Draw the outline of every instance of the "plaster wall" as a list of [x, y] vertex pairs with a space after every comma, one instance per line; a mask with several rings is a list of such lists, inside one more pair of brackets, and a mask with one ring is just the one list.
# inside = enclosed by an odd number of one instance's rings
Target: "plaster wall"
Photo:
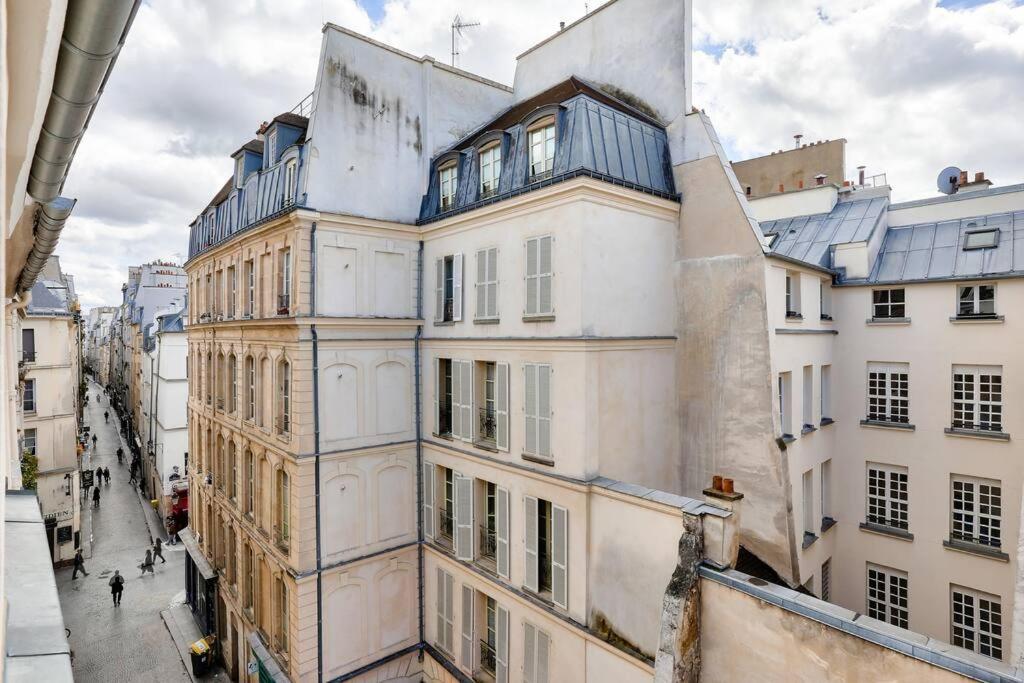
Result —
[[[815, 187], [815, 177], [820, 174], [826, 174], [825, 182], [839, 186], [845, 180], [845, 139], [838, 139], [815, 144], [804, 144], [800, 148], [785, 150], [756, 158], [733, 163], [732, 167], [744, 191], [750, 186], [750, 196], [756, 198], [780, 194], [778, 186], [782, 185], [786, 193], [803, 188]], [[778, 216], [788, 216], [819, 212], [799, 211]]]
[[[760, 221], [768, 221], [786, 217], [829, 213], [834, 207], [838, 200], [838, 188], [831, 184], [809, 188], [803, 190], [770, 195], [750, 200], [749, 204], [756, 219]], [[739, 164], [733, 164], [734, 169]]]
[[937, 196], [937, 201], [930, 203], [909, 202], [895, 205], [887, 212], [889, 226], [899, 226], [958, 219], [965, 217], [996, 213], [1018, 211], [1024, 201], [1024, 188], [1017, 190], [995, 194], [987, 193], [976, 195], [953, 195], [948, 199]]

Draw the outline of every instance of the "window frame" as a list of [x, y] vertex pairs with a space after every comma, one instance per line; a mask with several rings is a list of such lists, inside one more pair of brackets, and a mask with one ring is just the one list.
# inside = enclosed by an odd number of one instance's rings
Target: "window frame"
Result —
[[[551, 114], [542, 117], [530, 123], [525, 132], [527, 156], [527, 183], [537, 182], [551, 177], [553, 173], [557, 151], [558, 129], [557, 115]], [[543, 150], [544, 155], [538, 171], [538, 162], [534, 155], [537, 147]], [[535, 137], [543, 133], [543, 138], [539, 140], [539, 145]], [[550, 156], [547, 155], [550, 146]], [[546, 134], [550, 130], [550, 135]]]
[[909, 533], [909, 468], [903, 466], [869, 462], [865, 463], [865, 520], [867, 524]]
[[[900, 570], [867, 562], [865, 577], [865, 613], [870, 617], [891, 625], [906, 629], [909, 629], [909, 573]], [[881, 586], [872, 587], [872, 579], [881, 582]], [[895, 585], [897, 603], [893, 601], [893, 584]]]
[[477, 280], [475, 284], [476, 290], [476, 307], [474, 321], [496, 321], [500, 320], [499, 309], [499, 268], [498, 264], [500, 253], [499, 247], [493, 246], [476, 250]]
[[[950, 541], [1001, 551], [1003, 536], [1002, 522], [1004, 510], [1002, 484], [1001, 480], [996, 480], [957, 474], [950, 474], [949, 531]], [[957, 491], [961, 492], [958, 505]], [[968, 528], [974, 533], [966, 533]]]
[[28, 378], [24, 380], [24, 387], [22, 393], [22, 398], [21, 405], [23, 413], [33, 413], [37, 412], [36, 385], [36, 378]]
[[[555, 315], [553, 280], [554, 272], [554, 237], [551, 233], [527, 238], [524, 242], [524, 320], [536, 319], [547, 320]], [[544, 245], [547, 240], [547, 263], [544, 263]], [[547, 308], [543, 306], [545, 292], [547, 296]]]
[[440, 164], [437, 171], [439, 186], [438, 202], [439, 208], [439, 212], [445, 212], [455, 209], [458, 187], [459, 176], [458, 167], [458, 159], [451, 159]]
[[[998, 661], [1002, 661], [1003, 651], [1003, 625], [1001, 597], [950, 583], [950, 643], [957, 647], [963, 648]], [[957, 624], [957, 593], [961, 596], [960, 604], [969, 607], [970, 613], [960, 612], [965, 614], [968, 623]], [[992, 604], [998, 607], [995, 613], [997, 619], [994, 625], [992, 619]], [[998, 632], [993, 634], [992, 625], [997, 626]], [[988, 620], [984, 619], [984, 611], [988, 612]], [[987, 610], [983, 607], [982, 602], [988, 603]], [[989, 628], [982, 630], [982, 626], [987, 623]], [[958, 628], [964, 632], [958, 634]]]
[[[502, 141], [498, 139], [485, 144], [479, 150], [477, 157], [479, 181], [479, 199], [485, 199], [496, 195], [499, 191], [500, 181], [502, 170]], [[485, 169], [490, 170], [485, 175]], [[490, 188], [485, 184], [490, 182]]]
[[1005, 409], [1003, 401], [1004, 387], [1002, 366], [971, 365], [954, 364], [952, 368], [951, 389], [951, 429], [956, 432], [1002, 434]]
[[285, 207], [295, 204], [297, 193], [297, 170], [298, 162], [297, 158], [292, 158], [285, 161], [283, 204]]
[[[984, 227], [965, 231], [963, 245], [962, 247], [963, 251], [969, 251], [996, 248], [999, 245], [1000, 233], [999, 227]], [[992, 235], [991, 243], [971, 244], [972, 238], [981, 235]]]
[[[997, 284], [993, 282], [981, 282], [977, 283], [961, 283], [956, 285], [956, 297], [955, 319], [991, 319], [999, 316], [996, 309], [997, 293]], [[965, 301], [964, 292], [970, 290], [970, 299]], [[964, 303], [968, 303], [971, 309], [966, 312], [964, 310]], [[982, 290], [987, 290], [988, 297], [982, 297]], [[985, 312], [984, 308], [992, 309]]]
[[[907, 314], [906, 287], [890, 287], [888, 288], [872, 288], [871, 293], [872, 301], [871, 320], [906, 320]], [[892, 301], [896, 292], [900, 293], [901, 301]], [[884, 301], [879, 300], [882, 293], [886, 296]], [[903, 315], [895, 315], [899, 311]]]
[[910, 363], [868, 361], [867, 366], [865, 395], [866, 421], [893, 424], [909, 424], [909, 369]]

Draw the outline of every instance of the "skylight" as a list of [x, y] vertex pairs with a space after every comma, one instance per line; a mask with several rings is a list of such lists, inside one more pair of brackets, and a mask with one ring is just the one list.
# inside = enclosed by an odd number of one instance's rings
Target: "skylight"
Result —
[[963, 248], [965, 250], [983, 249], [996, 247], [998, 243], [998, 235], [999, 231], [996, 229], [988, 229], [986, 230], [979, 230], [966, 233]]

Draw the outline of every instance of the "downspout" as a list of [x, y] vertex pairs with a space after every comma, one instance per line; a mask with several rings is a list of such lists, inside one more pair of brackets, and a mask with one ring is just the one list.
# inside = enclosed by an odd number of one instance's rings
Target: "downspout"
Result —
[[[424, 593], [425, 567], [423, 517], [423, 468], [421, 419], [422, 415], [421, 384], [421, 347], [422, 325], [418, 323], [414, 339], [415, 405], [417, 484], [418, 591], [418, 620], [420, 649], [418, 655], [418, 661], [422, 663], [424, 655], [423, 648], [425, 641]], [[422, 280], [423, 271], [424, 241], [420, 240], [419, 245], [417, 267], [417, 289], [416, 312], [417, 320], [422, 320], [423, 292]]]
[[[315, 322], [311, 327], [312, 349], [313, 418], [314, 422], [314, 468], [316, 556], [317, 579], [316, 583], [317, 605], [317, 664], [318, 682], [323, 683], [323, 632], [322, 609], [322, 567], [321, 540], [321, 509], [320, 452], [319, 392], [318, 349], [318, 335]], [[310, 317], [315, 319], [316, 315], [316, 221], [311, 223], [310, 242]]]
[[[156, 412], [159, 406], [159, 396], [160, 360], [162, 349], [162, 344], [159, 340], [159, 332], [154, 333], [157, 350], [156, 368], [155, 373], [151, 371], [151, 401], [149, 434], [153, 443], [153, 462], [152, 464], [155, 471], [155, 463], [157, 443], [157, 439], [154, 431]], [[158, 497], [156, 491], [151, 492], [156, 499], [162, 503], [163, 491], [163, 472], [156, 471], [161, 474], [160, 481], [160, 494]], [[159, 329], [159, 318], [157, 324], [157, 329]]]
[[56, 248], [61, 231], [77, 200], [59, 197], [40, 206], [34, 230], [33, 245], [18, 279], [16, 291], [20, 294], [30, 291], [43, 267]]

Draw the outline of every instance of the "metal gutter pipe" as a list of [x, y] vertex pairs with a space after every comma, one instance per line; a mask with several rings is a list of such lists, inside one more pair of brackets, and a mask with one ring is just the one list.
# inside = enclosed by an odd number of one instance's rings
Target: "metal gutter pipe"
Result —
[[56, 248], [60, 233], [77, 200], [59, 197], [41, 206], [36, 221], [33, 244], [19, 277], [16, 290], [19, 294], [30, 291], [43, 267]]
[[[313, 397], [314, 443], [315, 528], [317, 616], [317, 665], [318, 682], [323, 683], [323, 631], [322, 608], [322, 575], [323, 571], [321, 537], [321, 487], [320, 466], [321, 462], [319, 392], [318, 334], [315, 323], [311, 327], [312, 349], [312, 375]], [[310, 317], [316, 317], [316, 221], [311, 223], [310, 244], [310, 278], [311, 282], [310, 295]]]
[[28, 194], [37, 201], [44, 204], [58, 197], [80, 140], [86, 129], [139, 6], [139, 0], [72, 0], [67, 11], [52, 91], [32, 163], [27, 189]]
[[[418, 582], [418, 616], [419, 640], [421, 644], [425, 643], [424, 590], [425, 570], [423, 516], [423, 470], [421, 418], [422, 414], [421, 385], [421, 348], [422, 324], [417, 325], [414, 341], [415, 402], [417, 489], [417, 494]], [[419, 244], [417, 268], [417, 290], [416, 311], [417, 319], [422, 320], [423, 292], [422, 281], [423, 273], [424, 241], [420, 240]], [[418, 654], [419, 661], [423, 662], [423, 650], [421, 647]]]

